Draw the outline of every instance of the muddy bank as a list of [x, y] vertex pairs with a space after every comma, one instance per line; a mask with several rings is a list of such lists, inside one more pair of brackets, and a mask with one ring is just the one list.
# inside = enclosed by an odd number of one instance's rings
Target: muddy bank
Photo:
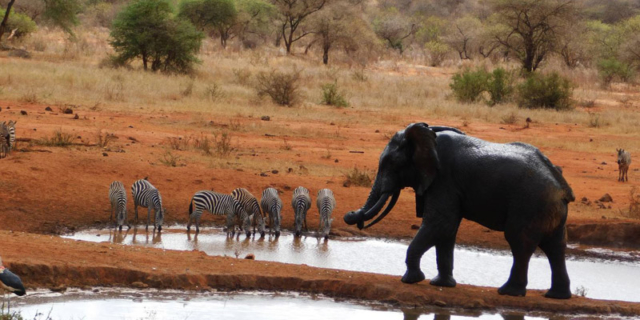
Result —
[[442, 306], [481, 310], [503, 308], [529, 311], [600, 314], [640, 315], [640, 303], [595, 300], [577, 297], [567, 301], [552, 300], [542, 297], [544, 291], [530, 290], [527, 297], [508, 297], [498, 295], [495, 288], [460, 285], [455, 288], [440, 288], [431, 286], [426, 282], [414, 285], [401, 284], [398, 277], [366, 273], [324, 269], [295, 265], [221, 257], [211, 257], [199, 251], [184, 252], [132, 247], [110, 244], [98, 244], [67, 240], [47, 236], [1, 231], [0, 241], [3, 245], [3, 258], [5, 265], [21, 276], [27, 287], [46, 287], [53, 288], [99, 286], [119, 286], [143, 288], [194, 290], [263, 290], [274, 291], [285, 290], [324, 294], [328, 296], [388, 303], [399, 306]]
[[640, 249], [640, 224], [633, 222], [596, 223], [585, 222], [580, 224], [567, 224], [568, 241], [571, 242], [587, 245], [618, 248]]

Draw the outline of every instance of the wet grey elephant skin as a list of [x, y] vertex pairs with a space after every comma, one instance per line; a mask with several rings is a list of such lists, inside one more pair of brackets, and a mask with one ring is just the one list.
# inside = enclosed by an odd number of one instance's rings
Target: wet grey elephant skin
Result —
[[[394, 135], [380, 156], [378, 172], [369, 196], [363, 207], [344, 216], [344, 221], [350, 225], [357, 224], [360, 229], [370, 227], [384, 218], [394, 206], [402, 189], [411, 186], [416, 193], [416, 215], [422, 218], [422, 224], [407, 250], [406, 262], [407, 270], [401, 281], [405, 283], [415, 283], [426, 279], [420, 268], [420, 259], [426, 251], [435, 246], [437, 259], [438, 275], [429, 282], [437, 286], [453, 287], [457, 284], [452, 274], [453, 268], [455, 239], [461, 220], [466, 218], [494, 230], [503, 231], [513, 253], [513, 264], [508, 281], [497, 291], [502, 295], [524, 296], [526, 291], [529, 261], [536, 248], [541, 248], [548, 258], [552, 273], [552, 285], [545, 295], [550, 298], [567, 299], [571, 297], [570, 282], [565, 263], [565, 226], [569, 203], [575, 200], [572, 190], [557, 167], [535, 147], [522, 143], [497, 144], [466, 135], [457, 129], [446, 127], [430, 127], [424, 123], [414, 123]], [[390, 197], [389, 205], [368, 225], [364, 227], [364, 222], [373, 219], [382, 209]]]

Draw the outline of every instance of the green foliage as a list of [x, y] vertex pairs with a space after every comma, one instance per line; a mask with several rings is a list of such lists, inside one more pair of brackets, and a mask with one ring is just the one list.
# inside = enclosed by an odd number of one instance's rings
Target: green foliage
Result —
[[173, 17], [173, 10], [168, 0], [136, 0], [128, 5], [116, 18], [113, 23], [110, 42], [116, 52], [116, 60], [127, 63], [136, 58], [141, 58], [146, 71], [150, 65], [151, 70], [158, 71], [186, 73], [191, 71], [194, 63], [199, 62], [195, 55], [199, 51], [204, 35], [195, 29], [193, 25], [187, 21]]
[[62, 29], [67, 33], [71, 35], [74, 35], [72, 28], [80, 23], [76, 15], [81, 11], [81, 5], [79, 0], [43, 0], [45, 4], [45, 9], [43, 13], [43, 17]]
[[[27, 35], [37, 30], [37, 26], [35, 22], [31, 18], [24, 14], [13, 11], [10, 14], [8, 19], [6, 28], [9, 30], [17, 30], [14, 36], [15, 38], [19, 38]], [[0, 20], [5, 16], [6, 10], [0, 7]]]
[[289, 73], [280, 72], [273, 70], [269, 73], [262, 72], [256, 76], [257, 83], [256, 88], [257, 92], [260, 97], [267, 95], [271, 97], [272, 101], [280, 105], [287, 106], [293, 106], [297, 104], [300, 98], [298, 84], [300, 77], [300, 71], [294, 70]]
[[627, 64], [614, 58], [604, 59], [598, 61], [597, 66], [598, 72], [600, 77], [605, 85], [608, 85], [615, 80], [618, 81], [626, 82], [630, 81], [633, 77], [634, 72], [630, 65]]
[[452, 78], [452, 82], [450, 86], [456, 99], [461, 102], [470, 103], [480, 100], [482, 93], [487, 89], [489, 80], [492, 75], [484, 69], [480, 69], [473, 71], [466, 69], [461, 72], [455, 74]]
[[572, 107], [571, 102], [572, 86], [569, 80], [563, 78], [555, 72], [548, 75], [543, 75], [535, 73], [530, 74], [528, 78], [517, 87], [518, 95], [518, 106], [531, 109], [540, 108], [562, 110], [566, 110]]
[[490, 99], [487, 104], [492, 105], [503, 103], [507, 101], [514, 91], [512, 83], [513, 76], [509, 72], [502, 68], [497, 68], [491, 73], [481, 68], [474, 71], [466, 69], [461, 72], [454, 75], [450, 86], [454, 94], [458, 101], [469, 103], [479, 101], [482, 97], [482, 92], [488, 92]]
[[185, 0], [180, 3], [179, 10], [179, 17], [189, 20], [198, 28], [203, 30], [208, 29], [217, 29], [225, 27], [234, 23], [237, 16], [237, 12], [235, 4], [232, 0]]
[[498, 104], [506, 102], [513, 92], [513, 86], [512, 84], [513, 76], [503, 68], [496, 68], [492, 73], [489, 78], [487, 82], [487, 90], [490, 96], [489, 104], [492, 105]]
[[349, 105], [348, 101], [345, 99], [344, 94], [340, 92], [338, 86], [337, 81], [322, 85], [323, 99], [322, 103], [328, 105], [339, 107], [348, 107]]

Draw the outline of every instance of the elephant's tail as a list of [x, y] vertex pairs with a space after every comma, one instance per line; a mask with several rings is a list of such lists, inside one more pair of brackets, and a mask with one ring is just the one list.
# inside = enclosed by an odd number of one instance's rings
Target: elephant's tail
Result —
[[540, 153], [544, 162], [550, 167], [553, 176], [560, 185], [564, 193], [561, 199], [567, 203], [575, 202], [575, 196], [571, 188], [568, 183], [565, 179], [563, 175], [563, 169], [559, 166], [553, 165], [549, 159], [541, 153]]

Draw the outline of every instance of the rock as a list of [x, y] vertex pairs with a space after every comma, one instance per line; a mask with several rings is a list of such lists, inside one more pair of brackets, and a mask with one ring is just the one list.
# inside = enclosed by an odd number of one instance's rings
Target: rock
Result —
[[293, 169], [289, 167], [287, 170], [287, 173], [292, 173], [293, 171]]
[[607, 163], [603, 161], [602, 163], [601, 161], [601, 165], [607, 165]]
[[379, 130], [375, 130], [375, 133], [380, 133], [380, 131]]
[[343, 187], [347, 188], [350, 187], [351, 183], [349, 180], [347, 180], [343, 182]]
[[65, 107], [62, 111], [63, 114], [73, 114], [73, 109], [69, 108], [70, 107]]
[[606, 194], [602, 196], [599, 200], [601, 202], [613, 202], [613, 200], [611, 196], [607, 193]]
[[48, 105], [45, 109], [45, 111], [53, 111], [51, 107], [49, 106]]
[[289, 185], [285, 185], [284, 184], [283, 189], [287, 191], [291, 190], [291, 187]]
[[73, 119], [79, 119], [79, 115], [77, 114], [76, 113]]
[[[135, 128], [131, 125], [127, 126], [130, 128]], [[94, 117], [94, 119], [95, 119], [95, 118]]]
[[434, 302], [434, 306], [435, 305], [439, 307], [445, 307], [447, 306], [446, 302], [445, 302], [441, 300], [435, 300]]
[[271, 173], [273, 174], [277, 174], [280, 172], [277, 170], [272, 170]]
[[60, 286], [52, 287], [49, 289], [53, 292], [60, 292], [58, 293], [65, 292], [67, 289], [67, 287], [63, 285], [58, 285]]
[[135, 288], [142, 289], [144, 289], [150, 287], [146, 284], [142, 282], [138, 281], [131, 283], [131, 286]]
[[337, 159], [335, 159], [334, 162], [337, 163], [340, 161]]
[[104, 152], [101, 154], [105, 157], [106, 157], [109, 155], [105, 152]]
[[247, 254], [244, 259], [253, 260], [255, 260], [255, 255], [251, 253], [249, 254]]
[[262, 116], [261, 119], [263, 121], [270, 121], [270, 117], [268, 116]]
[[263, 172], [259, 174], [261, 175], [259, 176], [265, 177], [269, 176], [264, 172]]
[[417, 230], [421, 227], [419, 225], [413, 224], [411, 226], [412, 231], [413, 230]]
[[581, 203], [586, 205], [590, 205], [591, 204], [591, 200], [590, 202], [587, 197], [584, 197], [581, 199]]
[[94, 293], [99, 293], [100, 291], [100, 290], [96, 288], [91, 291]]
[[605, 217], [604, 215], [600, 217], [605, 220], [607, 219], [606, 216]]
[[21, 115], [26, 115], [24, 116], [28, 115], [27, 111], [23, 110], [20, 111]]

